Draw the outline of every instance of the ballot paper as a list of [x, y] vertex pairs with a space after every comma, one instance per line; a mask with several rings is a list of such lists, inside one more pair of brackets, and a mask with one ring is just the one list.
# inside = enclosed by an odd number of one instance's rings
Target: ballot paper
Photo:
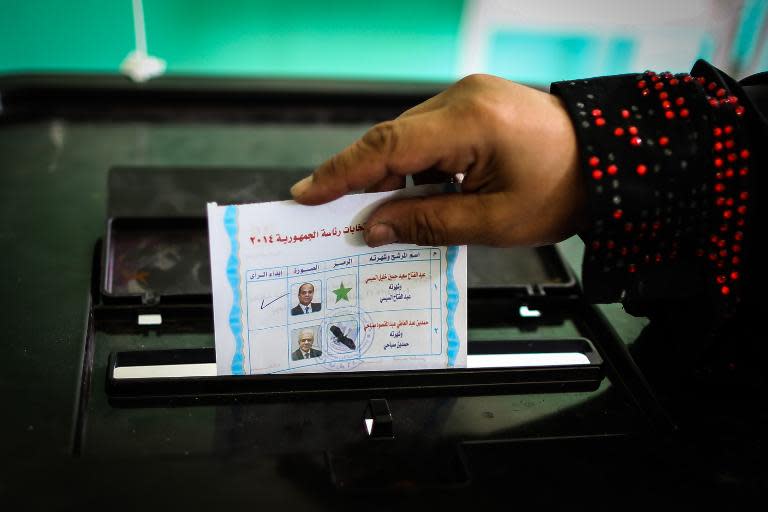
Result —
[[378, 205], [395, 197], [435, 193], [435, 186], [421, 186], [393, 192], [349, 195], [322, 206], [304, 206], [292, 201], [237, 205], [208, 204], [208, 215], [215, 328], [217, 374], [221, 375], [391, 370], [466, 367], [467, 353], [466, 302], [466, 246], [426, 246], [395, 244], [374, 248], [366, 246], [363, 236], [365, 220]]

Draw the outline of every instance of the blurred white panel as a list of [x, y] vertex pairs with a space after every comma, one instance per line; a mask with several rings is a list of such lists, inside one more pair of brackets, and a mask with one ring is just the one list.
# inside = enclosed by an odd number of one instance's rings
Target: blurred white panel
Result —
[[[562, 73], [572, 73], [584, 67], [583, 76], [591, 74], [611, 74], [620, 68], [624, 72], [648, 69], [676, 71], [687, 71], [697, 56], [703, 55], [716, 65], [728, 71], [730, 45], [738, 24], [742, 0], [645, 0], [641, 2], [622, 0], [543, 0], [535, 2], [516, 0], [466, 0], [460, 31], [458, 74], [462, 76], [477, 72], [490, 72], [497, 67], [490, 60], [493, 50], [494, 36], [502, 33], [539, 34], [580, 38], [579, 43], [584, 43], [589, 66], [569, 65], [564, 62]], [[573, 78], [578, 76], [558, 76], [550, 61], [546, 72], [552, 75], [551, 80]], [[618, 41], [631, 46], [631, 50], [624, 49], [619, 57], [612, 50]], [[543, 55], [542, 66], [546, 58], [563, 59], [562, 55]], [[511, 68], [507, 67], [510, 78], [515, 79], [514, 63]], [[546, 52], [546, 44], [541, 51]], [[520, 76], [530, 76], [521, 72]]]

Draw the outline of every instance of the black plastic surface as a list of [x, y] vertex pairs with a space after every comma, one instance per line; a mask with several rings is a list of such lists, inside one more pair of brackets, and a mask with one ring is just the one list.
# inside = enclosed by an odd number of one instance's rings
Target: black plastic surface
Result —
[[[272, 169], [276, 190], [280, 174], [312, 168], [356, 138], [371, 124], [391, 118], [439, 91], [439, 87], [424, 85], [310, 83], [164, 78], [137, 86], [123, 77], [1, 77], [0, 152], [5, 213], [0, 255], [9, 271], [3, 296], [2, 397], [9, 413], [4, 416], [0, 495], [27, 508], [68, 509], [123, 506], [127, 508], [265, 506], [269, 508], [384, 509], [413, 506], [416, 495], [431, 507], [476, 506], [480, 498], [492, 495], [508, 503], [509, 482], [539, 482], [547, 492], [575, 482], [596, 497], [595, 477], [613, 477], [611, 483], [623, 483], [616, 464], [631, 468], [645, 450], [626, 451], [609, 440], [647, 436], [670, 427], [612, 328], [631, 338], [640, 328], [616, 314], [612, 325], [578, 297], [578, 287], [561, 295], [532, 287], [519, 297], [504, 288], [492, 296], [484, 291], [470, 299], [470, 339], [545, 336], [583, 336], [591, 339], [604, 359], [605, 377], [597, 390], [574, 393], [531, 393], [487, 396], [402, 396], [388, 400], [396, 427], [396, 439], [372, 447], [361, 423], [370, 396], [339, 398], [316, 396], [294, 401], [288, 394], [271, 401], [113, 407], [106, 387], [110, 353], [117, 352], [214, 348], [209, 304], [168, 304], [168, 295], [155, 304], [106, 304], [102, 291], [103, 250], [95, 242], [105, 235], [108, 217], [137, 218], [152, 201], [136, 192], [138, 206], [108, 214], [105, 187], [110, 167]], [[646, 463], [654, 480], [666, 462], [686, 460], [680, 450], [666, 452], [660, 444], [658, 464]], [[136, 328], [137, 314], [159, 312], [167, 319], [162, 328]], [[537, 320], [520, 318], [515, 307], [524, 303], [543, 313]], [[589, 439], [576, 450], [563, 449], [573, 439]], [[173, 201], [160, 217], [183, 211]], [[671, 468], [664, 475], [682, 474]]]

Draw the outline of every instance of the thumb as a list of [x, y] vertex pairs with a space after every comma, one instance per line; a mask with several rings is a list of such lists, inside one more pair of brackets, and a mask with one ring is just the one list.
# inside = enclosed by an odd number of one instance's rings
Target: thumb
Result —
[[497, 235], [499, 230], [504, 228], [498, 213], [503, 210], [501, 203], [506, 200], [501, 192], [489, 194], [452, 194], [394, 200], [384, 204], [374, 211], [366, 222], [365, 239], [369, 246], [374, 247], [396, 242], [430, 246], [457, 245], [472, 243], [495, 245], [503, 240]]
[[[447, 110], [417, 114], [378, 124], [369, 130], [364, 136], [318, 167], [313, 174], [295, 184], [291, 189], [294, 199], [301, 204], [314, 205], [328, 202], [349, 192], [369, 188], [397, 188], [388, 185], [399, 184], [406, 175], [418, 173], [430, 169], [436, 169], [446, 174], [462, 172], [477, 162], [474, 140], [469, 134], [472, 128], [464, 124], [458, 130], [457, 121]], [[383, 182], [385, 187], [376, 187]]]

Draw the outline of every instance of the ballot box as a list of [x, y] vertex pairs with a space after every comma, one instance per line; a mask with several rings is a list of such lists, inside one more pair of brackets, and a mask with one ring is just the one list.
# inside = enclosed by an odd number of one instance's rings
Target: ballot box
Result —
[[[370, 505], [371, 495], [397, 499], [416, 491], [422, 498], [447, 491], [468, 502], [506, 486], [540, 485], [545, 478], [555, 488], [581, 487], [586, 480], [611, 478], [610, 461], [674, 428], [629, 357], [619, 331], [638, 327], [617, 324], [585, 300], [562, 246], [502, 249], [468, 248], [468, 367], [438, 370], [230, 376], [216, 375], [210, 274], [205, 203], [231, 204], [289, 199], [289, 186], [378, 121], [389, 119], [440, 90], [440, 85], [292, 82], [164, 78], [139, 86], [112, 77], [17, 77], [0, 83], [3, 98], [4, 162], [11, 169], [8, 185], [23, 198], [36, 200], [41, 213], [20, 220], [27, 203], [19, 199], [17, 224], [55, 239], [73, 232], [55, 251], [14, 253], [59, 269], [44, 280], [58, 295], [45, 295], [40, 306], [62, 314], [41, 318], [19, 305], [6, 307], [20, 325], [38, 326], [36, 333], [12, 329], [8, 334], [31, 350], [31, 355], [3, 362], [16, 387], [3, 388], [4, 398], [18, 404], [13, 457], [24, 457], [28, 471], [66, 473], [67, 491], [110, 497], [116, 487], [135, 486], [140, 495], [215, 504], [210, 490], [226, 488], [225, 504], [332, 504], [337, 498], [385, 509], [389, 499]], [[19, 386], [28, 386], [36, 407], [15, 393]], [[19, 273], [29, 286], [42, 276]], [[25, 486], [22, 469], [13, 484]], [[61, 347], [50, 340], [68, 339]]]
[[[560, 325], [576, 315], [567, 305], [578, 297], [575, 280], [554, 247], [504, 250], [477, 246], [470, 248], [472, 328], [483, 334], [469, 346], [468, 368], [442, 371], [330, 373], [326, 375], [291, 375], [235, 377], [215, 376], [214, 354], [208, 343], [190, 349], [113, 352], [108, 370], [108, 392], [113, 402], [137, 400], [171, 392], [187, 398], [219, 389], [228, 396], [227, 385], [237, 397], [279, 394], [377, 392], [437, 392], [461, 387], [465, 393], [499, 392], [513, 389], [596, 390], [603, 377], [603, 361], [591, 341], [578, 330], [548, 338], [526, 335], [510, 338], [487, 331], [501, 322], [513, 322], [524, 330], [547, 325]], [[291, 183], [311, 171], [305, 170], [278, 172], [254, 169], [186, 168], [111, 168], [108, 177], [108, 213], [105, 235], [97, 255], [100, 292], [94, 305], [95, 331], [157, 333], [167, 338], [191, 332], [212, 336], [210, 266], [203, 205], [207, 199], [226, 203], [271, 200], [285, 195]]]

